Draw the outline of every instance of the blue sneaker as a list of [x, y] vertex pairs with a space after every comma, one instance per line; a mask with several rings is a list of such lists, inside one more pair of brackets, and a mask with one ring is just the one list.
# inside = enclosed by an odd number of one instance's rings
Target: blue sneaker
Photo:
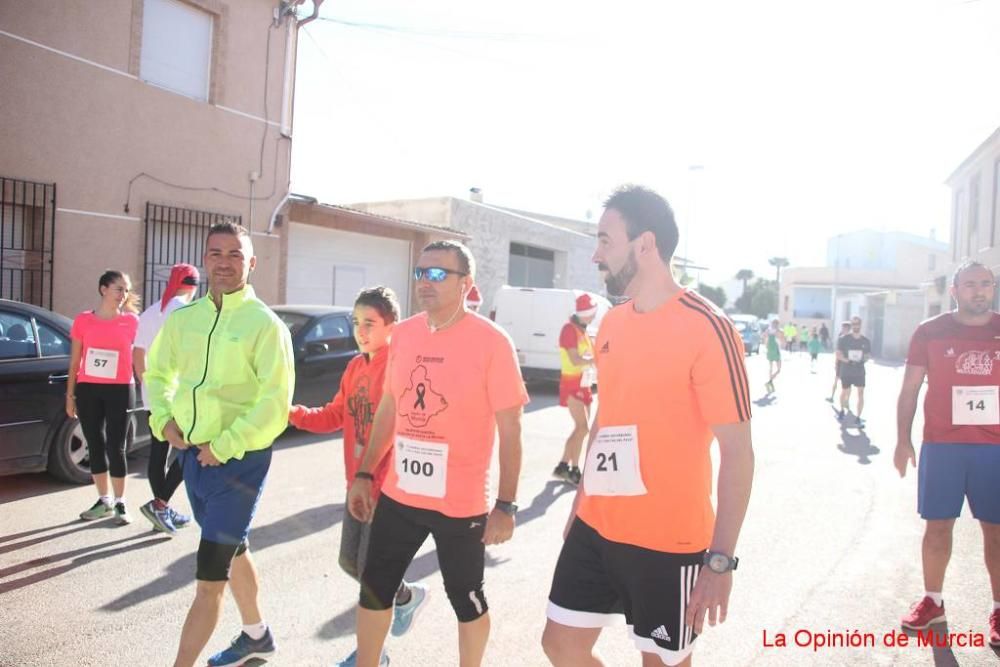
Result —
[[176, 529], [171, 520], [168, 509], [157, 509], [154, 501], [150, 501], [140, 507], [140, 511], [143, 516], [150, 521], [155, 531], [158, 531], [172, 537], [176, 534]]
[[178, 529], [187, 527], [190, 523], [193, 517], [178, 512], [171, 507], [168, 506], [167, 511], [173, 526]]
[[409, 602], [403, 605], [395, 605], [391, 630], [391, 634], [396, 637], [402, 636], [410, 630], [420, 611], [424, 608], [429, 595], [429, 587], [421, 584], [407, 584], [412, 596]]
[[243, 631], [234, 639], [229, 647], [209, 658], [208, 663], [209, 667], [239, 667], [252, 658], [266, 659], [275, 654], [276, 647], [269, 627], [264, 636], [258, 640], [254, 640]]
[[[346, 658], [342, 661], [336, 663], [335, 667], [356, 667], [357, 661], [357, 650], [355, 650]], [[380, 667], [387, 666], [391, 663], [387, 653], [384, 648], [381, 654], [379, 663]]]

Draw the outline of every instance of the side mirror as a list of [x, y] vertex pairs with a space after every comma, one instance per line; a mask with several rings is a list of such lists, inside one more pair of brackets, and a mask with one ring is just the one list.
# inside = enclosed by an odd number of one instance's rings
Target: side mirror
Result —
[[314, 356], [329, 353], [329, 347], [326, 343], [318, 342], [311, 342], [306, 344], [306, 352], [307, 356]]

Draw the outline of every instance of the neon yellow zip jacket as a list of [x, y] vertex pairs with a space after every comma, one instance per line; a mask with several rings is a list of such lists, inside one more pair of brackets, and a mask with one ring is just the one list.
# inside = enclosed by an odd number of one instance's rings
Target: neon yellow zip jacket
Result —
[[198, 445], [209, 443], [213, 455], [223, 463], [232, 458], [242, 459], [246, 452], [266, 449], [286, 429], [294, 384], [294, 355], [288, 328], [255, 294], [250, 285], [239, 291], [224, 295], [221, 309], [207, 296], [171, 313], [151, 346], [143, 379], [150, 397], [150, 428], [153, 435], [162, 441], [164, 426], [173, 418], [184, 434], [185, 441]]

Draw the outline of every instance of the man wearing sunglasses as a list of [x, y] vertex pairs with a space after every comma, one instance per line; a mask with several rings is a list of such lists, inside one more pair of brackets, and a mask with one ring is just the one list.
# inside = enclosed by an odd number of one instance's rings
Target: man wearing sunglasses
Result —
[[[361, 578], [362, 585], [357, 616], [357, 664], [363, 667], [387, 664], [380, 654], [391, 621], [394, 595], [410, 562], [429, 534], [434, 537], [446, 592], [459, 622], [459, 649], [461, 665], [481, 665], [491, 625], [483, 589], [485, 545], [505, 542], [513, 535], [516, 494], [521, 461], [521, 414], [528, 399], [511, 338], [491, 321], [467, 310], [464, 302], [474, 282], [474, 260], [465, 245], [452, 241], [438, 241], [424, 247], [414, 271], [416, 297], [423, 312], [397, 324], [391, 341], [384, 391], [374, 418], [369, 445], [346, 500], [350, 513], [360, 521], [372, 521], [367, 564]], [[493, 509], [487, 505], [488, 475], [495, 434], [499, 433], [499, 481]], [[376, 507], [370, 495], [371, 473], [386, 454], [393, 457]]]

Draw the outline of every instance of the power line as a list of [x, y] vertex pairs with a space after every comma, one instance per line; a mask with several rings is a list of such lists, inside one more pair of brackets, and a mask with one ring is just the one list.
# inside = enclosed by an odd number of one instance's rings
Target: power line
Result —
[[430, 28], [414, 28], [367, 22], [353, 21], [329, 17], [319, 16], [319, 20], [344, 26], [417, 36], [432, 37], [452, 39], [466, 39], [514, 42], [537, 41], [550, 41], [538, 35], [519, 33], [505, 33], [464, 31]]

